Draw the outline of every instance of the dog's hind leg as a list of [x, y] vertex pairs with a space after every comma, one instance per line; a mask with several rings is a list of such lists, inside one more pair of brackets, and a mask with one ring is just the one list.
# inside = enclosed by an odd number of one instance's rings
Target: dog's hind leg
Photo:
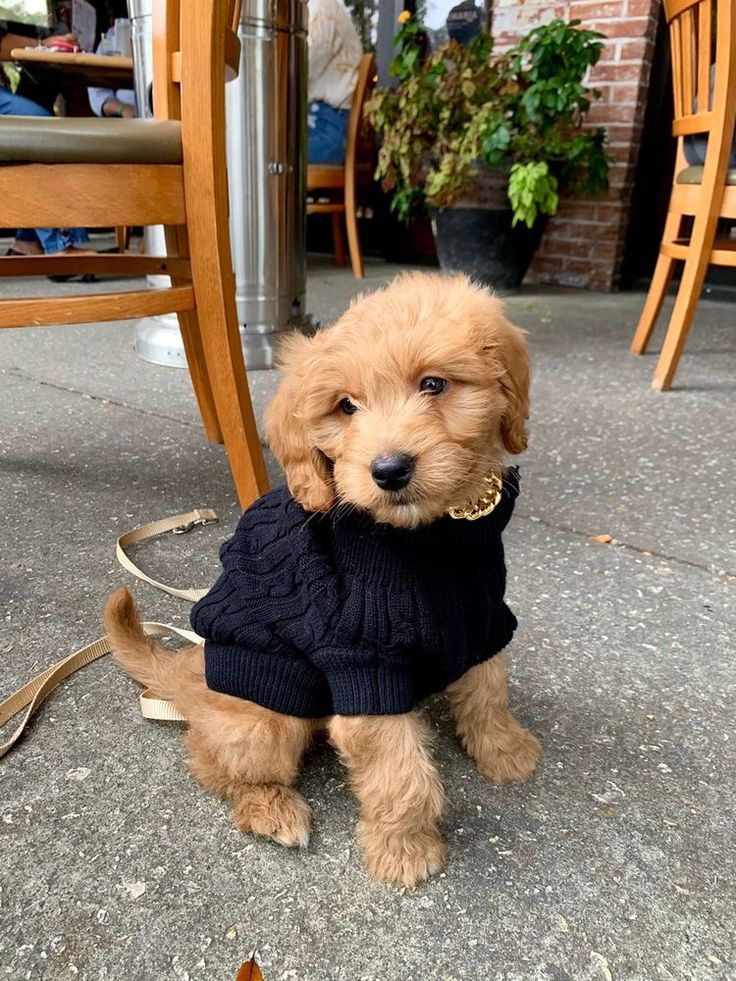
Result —
[[196, 707], [192, 706], [188, 717], [191, 726], [185, 736], [190, 772], [205, 788], [231, 802], [234, 823], [241, 830], [259, 834], [291, 847], [306, 847], [309, 838], [310, 810], [304, 798], [293, 788], [301, 759], [311, 739], [312, 723], [308, 720], [281, 715], [247, 701], [213, 692], [205, 687]]
[[539, 757], [539, 743], [533, 735], [518, 723], [508, 708], [506, 654], [500, 653], [493, 658], [471, 668], [457, 681], [450, 685], [447, 690], [458, 736], [483, 777], [494, 783], [521, 781], [531, 776]]
[[329, 723], [329, 737], [348, 766], [352, 786], [362, 808], [358, 831], [368, 869], [375, 878], [411, 887], [445, 867], [446, 849], [438, 826], [445, 806], [444, 791], [430, 751], [431, 738], [425, 722], [415, 711], [404, 715], [382, 716], [334, 716]]

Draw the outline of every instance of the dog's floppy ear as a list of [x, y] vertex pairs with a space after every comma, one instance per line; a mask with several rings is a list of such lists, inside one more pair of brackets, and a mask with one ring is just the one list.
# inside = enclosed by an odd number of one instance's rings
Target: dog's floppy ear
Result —
[[526, 422], [529, 416], [529, 401], [530, 371], [528, 350], [524, 332], [505, 321], [499, 333], [500, 348], [497, 353], [505, 370], [499, 380], [506, 397], [507, 405], [501, 420], [501, 436], [508, 452], [514, 454], [522, 453], [527, 447], [528, 439]]
[[300, 412], [304, 403], [305, 388], [313, 340], [295, 333], [285, 341], [279, 354], [279, 362], [283, 372], [283, 377], [278, 391], [266, 410], [265, 417], [266, 439], [284, 470], [290, 493], [308, 511], [327, 511], [333, 503], [334, 491], [327, 461], [316, 446], [310, 445], [308, 428]]

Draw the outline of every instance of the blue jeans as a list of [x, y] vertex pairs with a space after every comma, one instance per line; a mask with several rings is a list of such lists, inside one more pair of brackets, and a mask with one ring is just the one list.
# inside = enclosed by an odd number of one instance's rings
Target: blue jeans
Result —
[[342, 164], [345, 158], [349, 113], [348, 109], [337, 109], [322, 101], [309, 102], [307, 119], [308, 129], [308, 164]]
[[[89, 240], [85, 229], [38, 228], [34, 230], [30, 229], [18, 229], [16, 239], [20, 241], [32, 242], [39, 241], [45, 253], [49, 254], [62, 251], [70, 246], [84, 244]], [[45, 117], [51, 115], [45, 109], [29, 99], [19, 96], [0, 86], [0, 115], [9, 115]]]
[[[705, 164], [705, 159], [707, 147], [707, 136], [701, 135], [692, 135], [684, 137], [684, 143], [683, 147], [685, 157], [689, 165], [702, 166]], [[736, 168], [736, 137], [732, 146], [729, 164], [729, 168]]]

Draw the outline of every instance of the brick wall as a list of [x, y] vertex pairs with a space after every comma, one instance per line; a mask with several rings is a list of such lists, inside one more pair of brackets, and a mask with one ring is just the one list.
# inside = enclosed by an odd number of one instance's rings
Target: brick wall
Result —
[[607, 195], [594, 201], [563, 200], [557, 215], [550, 221], [530, 272], [530, 277], [539, 282], [610, 291], [618, 286], [628, 223], [631, 194], [640, 141], [660, 0], [580, 0], [564, 3], [547, 0], [494, 0], [493, 32], [499, 49], [514, 42], [527, 30], [554, 17], [580, 19], [583, 26], [599, 31], [607, 37], [600, 61], [591, 72], [589, 84], [603, 93], [589, 113], [589, 123], [604, 127], [608, 134], [608, 154], [611, 161], [610, 189]]

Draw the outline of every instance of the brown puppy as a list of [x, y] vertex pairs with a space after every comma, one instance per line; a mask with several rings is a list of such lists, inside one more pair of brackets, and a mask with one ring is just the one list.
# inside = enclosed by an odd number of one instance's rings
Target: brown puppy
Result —
[[[294, 335], [283, 354], [283, 381], [265, 417], [268, 439], [285, 472], [289, 490], [305, 511], [326, 512], [349, 505], [371, 515], [374, 521], [410, 530], [431, 524], [458, 505], [482, 498], [488, 473], [504, 474], [504, 456], [525, 450], [529, 373], [525, 335], [506, 320], [500, 301], [465, 278], [411, 272], [400, 277], [384, 290], [358, 299], [335, 325], [310, 339]], [[283, 715], [249, 701], [210, 690], [205, 683], [203, 647], [193, 647], [172, 656], [143, 635], [130, 593], [120, 589], [109, 601], [105, 621], [119, 661], [129, 674], [175, 704], [190, 724], [186, 736], [189, 769], [205, 788], [231, 801], [235, 825], [292, 846], [308, 843], [310, 808], [294, 787], [303, 753], [316, 729], [326, 729], [349, 769], [352, 785], [362, 807], [358, 832], [369, 870], [376, 878], [410, 886], [443, 868], [446, 850], [439, 828], [446, 798], [431, 755], [429, 730], [418, 710], [398, 715], [335, 715], [322, 721]], [[459, 737], [484, 777], [493, 782], [521, 780], [531, 775], [540, 753], [536, 739], [519, 725], [508, 710], [505, 657], [501, 653], [469, 669], [447, 689]], [[371, 475], [371, 462], [398, 447], [415, 461], [412, 479], [401, 491], [382, 489]]]

